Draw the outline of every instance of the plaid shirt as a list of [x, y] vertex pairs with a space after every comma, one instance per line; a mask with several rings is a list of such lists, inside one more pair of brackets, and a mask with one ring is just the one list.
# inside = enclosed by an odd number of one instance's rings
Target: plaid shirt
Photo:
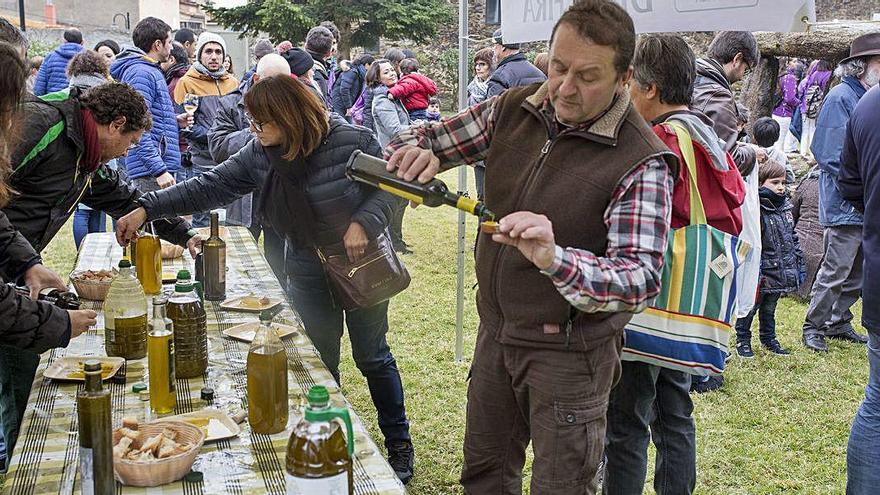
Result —
[[[662, 159], [652, 158], [638, 165], [619, 182], [604, 213], [604, 221], [608, 230], [606, 251], [603, 257], [583, 249], [557, 247], [553, 264], [542, 272], [550, 277], [561, 294], [577, 309], [584, 312], [640, 312], [660, 291], [660, 276], [671, 216], [671, 196], [674, 180]], [[431, 150], [439, 158], [443, 171], [459, 163], [472, 163], [486, 159], [495, 127], [495, 106], [498, 96], [463, 111], [459, 115], [439, 122], [407, 129], [398, 135], [385, 150], [386, 159], [397, 149], [405, 145], [412, 145]], [[566, 127], [557, 123], [549, 103], [545, 102], [543, 109], [555, 126], [548, 131], [554, 136], [566, 131]], [[579, 124], [578, 129], [585, 129], [593, 123]]]

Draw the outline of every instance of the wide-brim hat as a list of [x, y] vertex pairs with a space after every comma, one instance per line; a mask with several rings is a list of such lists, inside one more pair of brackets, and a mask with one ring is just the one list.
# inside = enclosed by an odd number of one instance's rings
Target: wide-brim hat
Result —
[[842, 60], [840, 63], [844, 63], [857, 58], [863, 57], [880, 56], [880, 32], [876, 32], [863, 35], [858, 37], [851, 43], [850, 56]]
[[503, 39], [503, 34], [500, 28], [493, 32], [492, 39], [493, 43], [500, 44], [506, 48], [514, 50], [519, 50], [522, 46], [518, 43], [505, 43]]

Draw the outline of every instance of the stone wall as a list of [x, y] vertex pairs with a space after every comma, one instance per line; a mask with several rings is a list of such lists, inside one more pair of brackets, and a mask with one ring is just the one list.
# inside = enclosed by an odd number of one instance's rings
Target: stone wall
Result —
[[817, 16], [817, 21], [828, 21], [836, 19], [845, 20], [870, 20], [875, 12], [880, 14], [880, 3], [876, 0], [816, 0]]

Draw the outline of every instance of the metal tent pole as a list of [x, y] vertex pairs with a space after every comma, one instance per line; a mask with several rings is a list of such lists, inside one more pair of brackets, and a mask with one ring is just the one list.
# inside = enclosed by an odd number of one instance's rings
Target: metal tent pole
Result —
[[[466, 234], [466, 219], [464, 211], [459, 211], [458, 218], [457, 284], [456, 317], [455, 363], [463, 363], [463, 341], [464, 307], [465, 261], [465, 252], [467, 243]], [[459, 93], [459, 110], [464, 109], [467, 105], [467, 91], [469, 62], [468, 47], [468, 0], [459, 0], [459, 75], [458, 79]], [[459, 166], [458, 187], [459, 192], [467, 191], [468, 174], [466, 166]]]

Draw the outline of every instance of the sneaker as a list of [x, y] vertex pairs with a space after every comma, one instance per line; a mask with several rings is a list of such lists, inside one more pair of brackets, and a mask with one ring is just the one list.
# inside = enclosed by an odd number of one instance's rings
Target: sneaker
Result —
[[691, 386], [691, 392], [700, 393], [707, 393], [721, 388], [724, 382], [723, 376], [717, 375], [718, 376], [702, 377], [694, 377]]
[[779, 355], [790, 355], [790, 352], [781, 346], [777, 339], [773, 339], [773, 340], [766, 344], [762, 344], [765, 349], [774, 354]]
[[738, 355], [742, 358], [749, 359], [754, 358], [755, 355], [752, 349], [750, 342], [738, 342], [736, 345], [736, 351]]
[[414, 449], [411, 441], [402, 440], [385, 443], [388, 451], [388, 461], [397, 476], [404, 485], [408, 484], [413, 477], [414, 471]]

